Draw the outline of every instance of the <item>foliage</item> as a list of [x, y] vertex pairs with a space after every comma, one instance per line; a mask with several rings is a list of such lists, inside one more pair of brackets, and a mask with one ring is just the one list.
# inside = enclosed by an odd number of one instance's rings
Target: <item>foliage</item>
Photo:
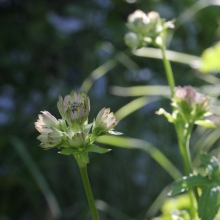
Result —
[[220, 72], [220, 68], [219, 59], [218, 59], [220, 55], [220, 42], [218, 42], [212, 47], [207, 49], [203, 52], [201, 56], [202, 58], [202, 64], [200, 68], [201, 71], [205, 73], [216, 72]]

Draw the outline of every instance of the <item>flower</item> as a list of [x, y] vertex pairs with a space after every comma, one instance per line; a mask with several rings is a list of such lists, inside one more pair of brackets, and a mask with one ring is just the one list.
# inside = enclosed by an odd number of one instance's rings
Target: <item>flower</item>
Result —
[[169, 28], [174, 28], [173, 21], [171, 21], [165, 22], [165, 19], [160, 18], [160, 16], [157, 12], [153, 11], [152, 11], [147, 14], [140, 10], [136, 10], [135, 12], [128, 16], [128, 21], [126, 25], [135, 35], [131, 35], [131, 33], [125, 36], [125, 42], [128, 46], [132, 48], [136, 48], [143, 47], [149, 44], [160, 45], [161, 47], [162, 41], [162, 34]]
[[215, 127], [214, 123], [209, 120], [205, 119], [205, 117], [212, 114], [209, 110], [210, 101], [209, 100], [205, 95], [197, 93], [195, 89], [191, 86], [187, 86], [181, 87], [180, 86], [176, 88], [173, 99], [172, 100], [172, 105], [174, 108], [173, 117], [177, 119], [180, 118], [186, 122], [184, 123], [193, 123], [209, 128], [213, 128]]
[[[110, 113], [110, 109], [102, 109], [97, 116], [96, 120], [92, 123], [88, 124], [88, 116], [90, 109], [90, 103], [89, 99], [86, 94], [81, 92], [78, 94], [73, 90], [70, 95], [66, 95], [63, 99], [60, 95], [59, 97], [57, 105], [59, 111], [63, 119], [57, 119], [47, 111], [42, 111], [42, 114], [39, 114], [39, 119], [35, 123], [35, 127], [41, 134], [37, 137], [41, 142], [40, 146], [45, 149], [48, 149], [56, 147], [59, 149], [59, 153], [65, 155], [73, 155], [76, 159], [80, 167], [84, 167], [89, 161], [88, 153], [91, 152], [101, 153], [105, 153], [111, 151], [108, 149], [102, 148], [93, 144], [93, 143], [98, 136], [107, 133], [115, 135], [118, 135], [122, 133], [113, 131], [113, 128], [118, 122], [113, 113]], [[92, 133], [91, 131], [92, 125], [93, 126]]]
[[88, 118], [89, 113], [90, 109], [90, 101], [86, 94], [81, 92], [78, 94], [74, 91], [72, 91], [70, 95], [66, 95], [64, 99], [60, 96], [59, 97], [57, 105], [59, 111], [63, 119], [65, 119], [69, 125], [70, 125], [73, 130], [78, 131], [83, 125]]
[[128, 16], [128, 21], [127, 25], [129, 29], [135, 32], [145, 32], [145, 30], [150, 22], [150, 20], [148, 16], [142, 11], [140, 10], [136, 10], [136, 11]]
[[38, 138], [41, 142], [40, 146], [45, 149], [49, 149], [55, 147], [59, 147], [63, 141], [64, 140], [64, 136], [62, 131], [60, 130], [65, 129], [65, 121], [61, 120], [58, 120], [52, 115], [48, 112], [47, 111], [43, 111], [41, 112], [44, 113], [39, 115], [39, 119], [35, 123], [35, 128], [41, 133], [38, 137]]
[[109, 108], [104, 108], [102, 109], [101, 109], [96, 118], [96, 119], [93, 124], [92, 134], [95, 136], [103, 135], [104, 134], [108, 133], [113, 134], [112, 130], [118, 123], [119, 122], [114, 115], [112, 111], [111, 113]]
[[196, 94], [197, 94], [194, 88], [190, 86], [183, 86], [185, 87], [178, 86], [175, 91], [174, 98], [175, 101], [179, 103], [180, 102], [184, 101], [185, 102], [191, 107], [195, 104], [196, 104]]
[[176, 88], [173, 100], [173, 104], [175, 107], [178, 103], [180, 104], [184, 102], [185, 103], [191, 108], [192, 108], [195, 106], [196, 106], [202, 111], [207, 111], [210, 103], [209, 99], [204, 95], [197, 93], [195, 89], [193, 87], [189, 86], [186, 86], [182, 87], [180, 86]]

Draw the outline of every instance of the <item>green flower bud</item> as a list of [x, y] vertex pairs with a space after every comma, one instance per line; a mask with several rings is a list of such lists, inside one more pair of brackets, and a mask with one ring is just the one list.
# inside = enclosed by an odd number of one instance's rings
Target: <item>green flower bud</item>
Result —
[[137, 35], [131, 35], [129, 32], [129, 35], [125, 36], [125, 41], [128, 46], [132, 48], [137, 47], [142, 47], [147, 45], [151, 43], [155, 45], [160, 46], [162, 45], [162, 37], [163, 33], [168, 29], [166, 28], [174, 28], [173, 21], [165, 22], [165, 19], [161, 19], [159, 14], [158, 13], [153, 11], [146, 14], [140, 10], [136, 10], [133, 14], [129, 15], [128, 20], [127, 27]]
[[92, 132], [93, 135], [96, 136], [102, 135], [108, 133], [106, 132], [111, 133], [111, 131], [118, 123], [118, 121], [114, 115], [112, 111], [111, 113], [109, 108], [104, 108], [102, 109], [101, 109], [97, 116], [95, 121], [94, 122]]
[[68, 139], [69, 146], [75, 148], [79, 149], [79, 151], [81, 151], [85, 148], [86, 144], [86, 137], [84, 133], [75, 133], [73, 137]]
[[139, 38], [141, 37], [139, 34], [139, 37], [136, 33], [130, 32], [126, 34], [124, 38], [126, 45], [130, 47], [131, 48], [137, 48], [141, 46], [142, 42], [143, 41]]
[[63, 119], [65, 119], [74, 131], [76, 131], [80, 130], [80, 129], [88, 118], [89, 113], [90, 109], [90, 103], [89, 98], [85, 95], [87, 94], [80, 92], [78, 95], [75, 91], [71, 91], [73, 92], [69, 95], [65, 96], [64, 100], [60, 95], [57, 105], [58, 109]]

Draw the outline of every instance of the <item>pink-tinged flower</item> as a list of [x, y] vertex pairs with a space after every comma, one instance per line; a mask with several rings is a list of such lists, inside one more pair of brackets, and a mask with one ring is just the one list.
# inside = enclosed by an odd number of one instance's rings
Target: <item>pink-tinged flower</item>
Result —
[[180, 102], [184, 101], [190, 106], [194, 106], [192, 105], [196, 104], [196, 93], [197, 95], [196, 91], [193, 87], [189, 86], [182, 87], [180, 86], [176, 88], [174, 96], [174, 100], [177, 100], [175, 101]]
[[35, 128], [41, 133], [38, 137], [38, 138], [41, 142], [40, 146], [45, 149], [48, 149], [54, 147], [59, 147], [63, 140], [63, 134], [62, 130], [65, 130], [65, 125], [66, 127], [65, 121], [61, 120], [58, 120], [52, 115], [48, 112], [47, 111], [43, 111], [42, 114], [39, 115], [39, 119], [35, 123]]
[[94, 122], [93, 126], [92, 133], [94, 136], [98, 136], [107, 133], [107, 132], [112, 134], [115, 132], [111, 132], [113, 128], [117, 125], [119, 121], [115, 117], [113, 112], [112, 111], [111, 113], [109, 108], [105, 108], [101, 109], [97, 116], [95, 121]]
[[70, 126], [74, 129], [75, 127], [76, 131], [78, 128], [83, 126], [88, 117], [90, 109], [90, 101], [86, 94], [81, 92], [78, 94], [74, 91], [72, 91], [70, 95], [66, 95], [64, 98], [64, 100], [60, 95], [57, 105], [58, 109], [63, 119], [65, 119]]
[[195, 89], [194, 88], [190, 86], [187, 86], [181, 87], [180, 86], [176, 88], [174, 96], [173, 101], [177, 103], [184, 102], [186, 102], [187, 103], [189, 107], [194, 107], [192, 106], [198, 105], [198, 107], [202, 110], [208, 110], [208, 109], [210, 102], [208, 98], [204, 95], [197, 93]]
[[[212, 114], [209, 110], [209, 106], [210, 102], [208, 98], [205, 95], [197, 93], [195, 89], [191, 86], [187, 86], [181, 87], [180, 86], [176, 88], [173, 99], [172, 100], [172, 106], [174, 106], [175, 110], [175, 114], [179, 114], [187, 123], [197, 122], [201, 124], [202, 123], [204, 124], [204, 120], [203, 122], [200, 121], [203, 120], [205, 116]], [[207, 124], [207, 120], [205, 123]]]

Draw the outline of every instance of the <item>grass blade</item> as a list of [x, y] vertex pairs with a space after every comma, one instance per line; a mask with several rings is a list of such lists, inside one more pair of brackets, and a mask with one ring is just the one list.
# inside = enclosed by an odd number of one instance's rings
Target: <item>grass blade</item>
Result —
[[151, 98], [145, 97], [141, 97], [139, 98], [138, 98], [134, 100], [133, 100], [119, 109], [115, 114], [116, 118], [120, 120], [124, 118], [130, 114], [144, 106], [160, 99], [161, 98]]
[[126, 87], [112, 86], [110, 89], [110, 93], [119, 96], [125, 96], [123, 97], [130, 96], [144, 96], [142, 95], [155, 96], [170, 97], [170, 88], [167, 86], [155, 85], [157, 86], [140, 86]]
[[97, 139], [97, 142], [104, 144], [107, 144], [113, 146], [130, 149], [138, 149], [142, 150], [146, 152], [159, 164], [165, 169], [174, 180], [178, 179], [182, 176], [180, 172], [178, 170], [163, 153], [154, 146], [147, 142], [147, 141], [131, 138], [126, 137], [106, 136], [102, 136]]
[[[199, 66], [201, 62], [201, 58], [197, 56], [191, 55], [186, 54], [178, 52], [167, 50], [166, 51], [166, 55], [168, 60], [175, 62], [189, 65], [198, 67]], [[134, 55], [144, 57], [159, 59], [162, 59], [162, 54], [160, 49], [154, 48], [140, 48], [142, 49], [134, 50], [133, 53]]]
[[26, 149], [25, 143], [23, 141], [16, 137], [11, 137], [10, 140], [11, 145], [12, 145], [31, 173], [33, 177], [38, 184], [40, 189], [41, 190], [43, 195], [44, 195], [49, 207], [50, 207], [52, 215], [53, 215], [54, 219], [58, 219], [61, 215], [61, 210], [59, 206], [58, 202], [55, 196], [49, 186], [47, 182], [37, 165], [34, 161], [29, 153]]

